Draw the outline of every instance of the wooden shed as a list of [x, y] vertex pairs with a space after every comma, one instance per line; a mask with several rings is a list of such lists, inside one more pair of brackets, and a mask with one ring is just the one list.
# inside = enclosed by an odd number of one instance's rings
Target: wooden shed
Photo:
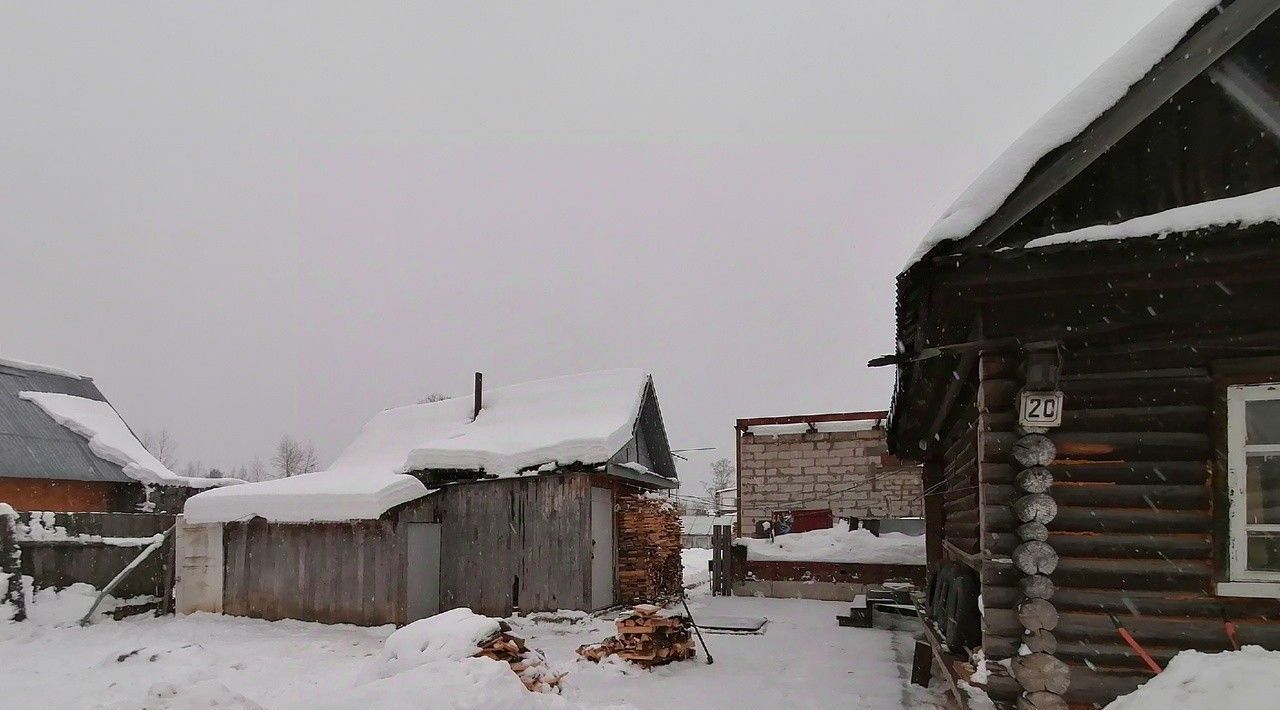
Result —
[[[898, 369], [888, 440], [892, 454], [924, 462], [932, 585], [929, 610], [951, 651], [982, 650], [991, 673], [986, 689], [997, 702], [1035, 708], [1103, 705], [1150, 678], [1155, 669], [1120, 635], [1121, 624], [1159, 667], [1184, 648], [1216, 652], [1247, 644], [1280, 647], [1280, 266], [1280, 0], [1176, 3], [1000, 158], [940, 221], [898, 281], [897, 352], [871, 363]], [[997, 662], [1011, 658], [1012, 676]]]
[[486, 390], [474, 410], [470, 397], [387, 410], [369, 422], [360, 436], [326, 471], [199, 495], [189, 501], [178, 539], [178, 610], [206, 610], [271, 619], [285, 618], [364, 624], [404, 623], [462, 605], [487, 615], [562, 609], [593, 610], [680, 589], [680, 525], [674, 505], [649, 493], [676, 487], [675, 470], [651, 378], [641, 371], [624, 370], [583, 374]]

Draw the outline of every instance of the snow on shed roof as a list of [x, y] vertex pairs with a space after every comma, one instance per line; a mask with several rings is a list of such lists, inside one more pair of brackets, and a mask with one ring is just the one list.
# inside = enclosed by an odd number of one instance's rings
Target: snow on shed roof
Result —
[[1271, 222], [1280, 222], [1280, 186], [1242, 195], [1188, 205], [1110, 225], [1099, 225], [1034, 239], [1026, 244], [1027, 249], [1062, 244], [1166, 235], [1234, 224], [1244, 227]]
[[1198, 20], [1219, 4], [1219, 0], [1175, 0], [1175, 1], [1040, 119], [996, 159], [960, 196], [932, 227], [909, 261], [908, 267], [914, 264], [940, 243], [964, 238], [994, 214], [1013, 193], [1039, 160], [1053, 150], [1072, 140], [1094, 121], [1104, 114], [1177, 45]]
[[198, 488], [220, 486], [241, 483], [238, 479], [217, 479], [184, 477], [172, 472], [144, 448], [111, 405], [104, 401], [60, 393], [24, 391], [17, 394], [19, 398], [34, 403], [59, 425], [87, 439], [89, 448], [97, 457], [120, 466], [127, 476], [143, 483], [186, 486]]
[[407, 472], [436, 469], [484, 471], [487, 475], [505, 477], [550, 463], [561, 465], [605, 463], [632, 438], [650, 377], [642, 370], [623, 369], [564, 376], [484, 390], [481, 414], [472, 422], [472, 398], [464, 397], [385, 410], [369, 421], [355, 441], [324, 471], [294, 477], [201, 493], [186, 502], [185, 514], [191, 522], [226, 522], [259, 516], [279, 522], [330, 521], [377, 518], [391, 508], [433, 492]]

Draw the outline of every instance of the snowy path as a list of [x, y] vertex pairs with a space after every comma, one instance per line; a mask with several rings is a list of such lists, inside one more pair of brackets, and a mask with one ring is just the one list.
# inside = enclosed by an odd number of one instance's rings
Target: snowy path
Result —
[[[0, 697], [8, 707], [73, 708], [267, 708], [271, 710], [323, 707], [378, 707], [453, 708], [494, 707], [477, 698], [409, 682], [355, 693], [359, 675], [379, 652], [391, 627], [369, 629], [288, 621], [275, 622], [208, 615], [103, 621], [86, 628], [54, 625], [56, 609], [48, 606], [33, 623], [0, 625]], [[545, 652], [550, 663], [568, 672], [561, 707], [689, 708], [698, 710], [796, 707], [900, 710], [903, 704], [906, 669], [899, 661], [911, 644], [907, 633], [837, 627], [834, 617], [846, 606], [837, 603], [753, 598], [714, 598], [699, 594], [690, 602], [694, 615], [764, 616], [770, 619], [765, 635], [708, 635], [715, 663], [678, 663], [649, 672], [622, 665], [576, 662], [575, 648], [610, 635], [612, 622], [571, 612], [561, 618], [515, 619], [514, 631]], [[63, 618], [75, 618], [69, 607]]]
[[[699, 615], [730, 616], [763, 616], [770, 619], [765, 635], [705, 635], [716, 663], [706, 666], [700, 648], [697, 662], [674, 664], [647, 672], [626, 666], [577, 664], [567, 679], [566, 698], [585, 704], [629, 704], [639, 709], [688, 708], [702, 710], [724, 708], [854, 708], [873, 710], [901, 708], [906, 671], [897, 661], [899, 649], [910, 644], [909, 635], [882, 630], [842, 628], [835, 623], [836, 614], [848, 613], [847, 604], [801, 600], [700, 596], [689, 604], [696, 620]], [[554, 626], [539, 624], [517, 628], [556, 662], [568, 658], [580, 643], [609, 635], [611, 623], [593, 620], [594, 634], [580, 628], [569, 635]]]

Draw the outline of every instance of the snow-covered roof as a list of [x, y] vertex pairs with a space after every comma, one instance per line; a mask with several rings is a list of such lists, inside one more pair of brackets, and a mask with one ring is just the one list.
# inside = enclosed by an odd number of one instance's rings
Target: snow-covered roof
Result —
[[9, 358], [0, 357], [0, 367], [5, 367], [14, 369], [53, 375], [70, 378], [86, 380], [91, 378], [68, 370], [50, 365], [40, 364]]
[[682, 535], [711, 535], [715, 525], [732, 525], [736, 520], [735, 516], [727, 515], [716, 516], [704, 515], [689, 515], [681, 517]]
[[480, 414], [472, 421], [473, 399], [464, 397], [385, 410], [368, 422], [358, 437], [325, 471], [202, 493], [187, 501], [185, 511], [190, 522], [226, 522], [259, 516], [279, 522], [330, 521], [377, 518], [392, 507], [432, 492], [409, 472], [425, 470], [471, 470], [493, 477], [511, 476], [548, 465], [605, 464], [632, 439], [650, 377], [642, 370], [622, 369], [571, 375], [484, 390]]
[[914, 264], [940, 243], [964, 238], [994, 214], [1018, 187], [1036, 163], [1051, 151], [1070, 141], [1120, 100], [1133, 85], [1172, 50], [1201, 17], [1219, 4], [1219, 0], [1175, 0], [1172, 4], [1056, 105], [1008, 148], [970, 185], [932, 227], [909, 261], [908, 266]]
[[803, 422], [780, 424], [759, 424], [746, 427], [744, 432], [757, 436], [807, 433], [811, 431], [821, 433], [868, 431], [875, 429], [884, 423], [882, 419], [855, 419], [808, 423]]
[[1026, 248], [1032, 248], [1082, 242], [1125, 239], [1135, 237], [1161, 236], [1235, 224], [1242, 228], [1258, 224], [1280, 222], [1280, 186], [1238, 196], [1188, 205], [1110, 225], [1098, 225], [1035, 239], [1025, 244]]
[[35, 404], [59, 425], [85, 438], [94, 455], [121, 467], [124, 473], [134, 480], [150, 484], [175, 485], [199, 488], [224, 486], [241, 483], [238, 479], [219, 479], [184, 477], [174, 473], [145, 449], [110, 404], [104, 401], [61, 393], [22, 391], [17, 397]]
[[606, 462], [632, 438], [649, 375], [642, 370], [622, 369], [559, 377], [489, 390], [483, 394], [483, 408], [475, 421], [471, 421], [472, 399], [460, 398], [422, 406], [430, 413], [429, 432], [408, 456], [408, 470], [431, 469], [483, 470], [490, 475], [505, 476], [549, 462], [594, 464]]

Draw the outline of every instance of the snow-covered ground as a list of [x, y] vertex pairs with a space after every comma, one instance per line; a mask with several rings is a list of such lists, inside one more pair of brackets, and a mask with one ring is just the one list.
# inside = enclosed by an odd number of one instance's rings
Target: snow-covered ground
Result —
[[712, 549], [687, 548], [682, 551], [683, 576], [686, 587], [691, 589], [698, 585], [709, 583], [711, 576], [709, 566], [712, 556]]
[[[513, 632], [544, 653], [557, 671], [567, 671], [561, 697], [528, 693], [504, 665], [484, 658], [449, 662], [380, 679], [390, 627], [366, 628], [287, 621], [273, 622], [205, 614], [174, 618], [137, 617], [118, 622], [105, 619], [83, 629], [73, 623], [90, 601], [86, 589], [36, 601], [31, 622], [0, 624], [0, 695], [6, 706], [58, 710], [65, 708], [391, 708], [695, 708], [699, 710], [784, 707], [900, 709], [911, 694], [905, 689], [911, 645], [909, 633], [838, 627], [834, 616], [847, 612], [847, 604], [803, 600], [708, 597], [703, 584], [690, 593], [694, 616], [763, 616], [770, 620], [763, 635], [706, 635], [716, 663], [707, 665], [700, 649], [698, 659], [647, 671], [621, 664], [594, 664], [577, 659], [576, 647], [612, 635], [612, 620], [571, 612], [512, 619]], [[685, 556], [691, 584], [706, 568], [706, 550]]]

